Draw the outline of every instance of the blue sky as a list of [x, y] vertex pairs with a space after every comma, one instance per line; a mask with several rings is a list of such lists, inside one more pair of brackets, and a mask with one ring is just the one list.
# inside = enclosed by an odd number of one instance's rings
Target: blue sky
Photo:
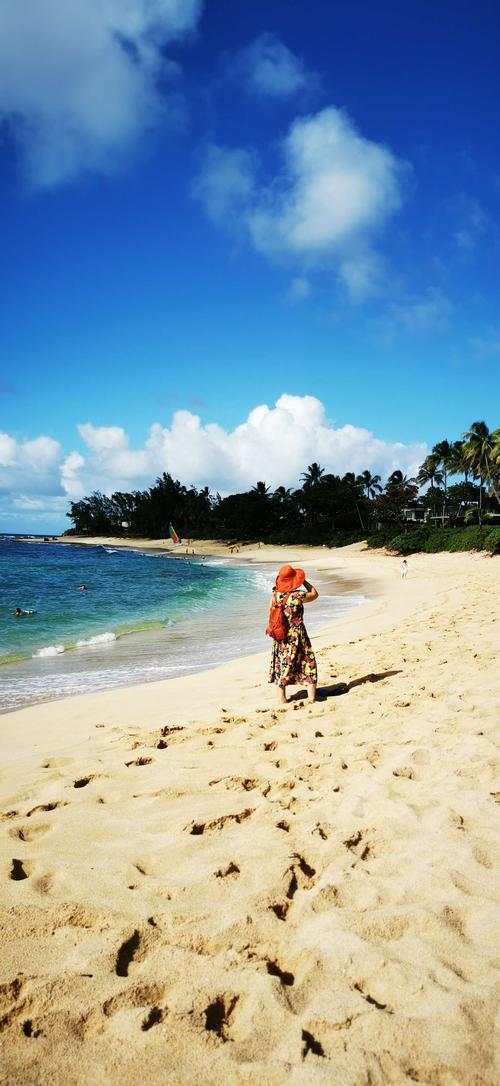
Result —
[[500, 193], [498, 41], [500, 13], [496, 3], [362, 2], [259, 0], [109, 0], [38, 0], [27, 17], [13, 0], [6, 0], [0, 13], [1, 194], [4, 214], [1, 264], [0, 507], [2, 530], [54, 530], [65, 526], [67, 504], [92, 490], [137, 489], [166, 469], [185, 482], [225, 490], [242, 489], [261, 479], [294, 486], [306, 464], [318, 459], [329, 471], [414, 469], [435, 441], [457, 438], [477, 418], [498, 426]]

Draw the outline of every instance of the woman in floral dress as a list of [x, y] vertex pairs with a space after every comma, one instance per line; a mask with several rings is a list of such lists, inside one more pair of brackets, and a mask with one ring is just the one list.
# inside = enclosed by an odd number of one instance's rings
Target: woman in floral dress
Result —
[[314, 602], [318, 597], [318, 592], [305, 578], [305, 572], [287, 565], [281, 568], [276, 579], [276, 583], [271, 602], [272, 607], [281, 606], [288, 624], [288, 632], [284, 641], [273, 641], [269, 681], [277, 684], [280, 690], [280, 700], [286, 703], [286, 689], [288, 685], [306, 683], [309, 701], [314, 702], [316, 697], [317, 681], [317, 668], [315, 656], [303, 621], [304, 603]]

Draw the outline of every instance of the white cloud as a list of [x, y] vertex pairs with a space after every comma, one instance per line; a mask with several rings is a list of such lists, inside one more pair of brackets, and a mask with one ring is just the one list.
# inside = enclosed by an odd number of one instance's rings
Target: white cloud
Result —
[[486, 334], [480, 335], [472, 338], [469, 343], [475, 358], [481, 360], [494, 359], [500, 356], [500, 332], [495, 330], [489, 330]]
[[[314, 115], [295, 119], [281, 146], [283, 168], [268, 185], [257, 185], [255, 165], [244, 151], [244, 183], [240, 169], [235, 173], [234, 198], [240, 205], [239, 221], [243, 223], [253, 247], [268, 258], [294, 264], [303, 274], [312, 268], [333, 269], [354, 301], [358, 301], [379, 290], [383, 263], [373, 246], [390, 215], [400, 208], [405, 167], [387, 148], [363, 137], [343, 111], [330, 107]], [[219, 147], [215, 156], [213, 144], [198, 174], [195, 191], [211, 218], [224, 221], [224, 215], [214, 216], [213, 206], [232, 207], [233, 191], [228, 163], [234, 163], [235, 151]]]
[[62, 453], [61, 445], [49, 436], [42, 435], [34, 439], [24, 439], [20, 441], [5, 433], [0, 433], [0, 491], [9, 491], [13, 488], [30, 492], [53, 494], [60, 489], [57, 477], [57, 471]]
[[310, 282], [306, 276], [298, 276], [293, 278], [289, 291], [289, 297], [291, 301], [301, 301], [309, 297], [312, 291], [312, 287]]
[[202, 167], [192, 186], [192, 195], [201, 201], [208, 216], [214, 223], [237, 231], [247, 208], [253, 197], [255, 182], [254, 178], [257, 162], [257, 156], [248, 150], [223, 148], [209, 142], [204, 149], [202, 157]]
[[128, 434], [120, 427], [95, 427], [89, 423], [78, 426], [78, 430], [89, 451], [93, 472], [107, 480], [115, 479], [121, 487], [138, 478], [144, 478], [148, 471], [150, 464], [150, 460], [147, 450], [131, 450]]
[[476, 198], [466, 193], [461, 193], [452, 203], [453, 210], [458, 220], [459, 226], [454, 232], [454, 239], [459, 249], [464, 253], [469, 253], [476, 248], [477, 244], [489, 227], [493, 225], [490, 218]]
[[412, 298], [400, 303], [394, 303], [389, 307], [386, 315], [379, 321], [379, 326], [387, 338], [391, 339], [400, 334], [410, 333], [415, 334], [440, 333], [449, 329], [453, 312], [453, 305], [445, 295], [438, 291], [429, 290], [422, 296]]
[[315, 73], [308, 71], [303, 61], [295, 54], [274, 33], [264, 32], [247, 47], [238, 53], [233, 66], [235, 74], [239, 76], [248, 92], [259, 97], [270, 97], [278, 99], [285, 99], [301, 91], [311, 91], [318, 86], [318, 78]]
[[98, 427], [86, 422], [78, 427], [84, 451], [74, 450], [65, 455], [60, 445], [51, 438], [41, 436], [31, 441], [19, 442], [7, 434], [0, 435], [0, 452], [4, 466], [0, 470], [0, 485], [4, 492], [1, 514], [19, 519], [22, 513], [33, 514], [44, 529], [54, 522], [57, 514], [60, 527], [70, 500], [77, 500], [97, 489], [109, 494], [117, 490], [132, 490], [146, 488], [165, 470], [187, 485], [208, 486], [223, 493], [247, 489], [262, 478], [270, 485], [298, 486], [301, 474], [312, 461], [318, 461], [329, 472], [342, 475], [347, 471], [359, 472], [367, 468], [384, 476], [398, 468], [413, 476], [427, 453], [426, 445], [387, 442], [365, 429], [348, 424], [337, 428], [326, 416], [324, 405], [316, 397], [282, 394], [273, 407], [261, 404], [252, 409], [245, 420], [231, 430], [225, 430], [216, 423], [203, 424], [199, 416], [185, 410], [174, 413], [170, 427], [154, 423], [142, 448], [132, 449], [128, 435], [122, 427]]
[[159, 95], [157, 77], [175, 79], [180, 69], [163, 56], [164, 47], [195, 30], [203, 0], [38, 0], [28, 6], [18, 0], [5, 0], [0, 7], [0, 117], [8, 123], [21, 148], [25, 169], [32, 185], [51, 187], [84, 171], [108, 171], [114, 168], [148, 129], [159, 121], [178, 123], [183, 106], [178, 94]]

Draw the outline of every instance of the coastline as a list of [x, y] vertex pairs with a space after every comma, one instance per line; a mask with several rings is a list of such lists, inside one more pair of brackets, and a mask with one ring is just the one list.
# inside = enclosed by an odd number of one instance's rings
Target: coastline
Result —
[[407, 582], [400, 582], [398, 560], [354, 546], [333, 552], [317, 548], [258, 548], [235, 557], [257, 561], [289, 561], [354, 582], [361, 576], [377, 586], [369, 601], [313, 634], [322, 700], [309, 709], [296, 689], [282, 711], [267, 680], [268, 653], [237, 659], [209, 672], [52, 702], [2, 716], [5, 750], [1, 780], [3, 892], [4, 1072], [12, 1083], [36, 1075], [37, 1084], [137, 1083], [147, 1060], [149, 1083], [213, 1084], [358, 1083], [369, 1079], [377, 1086], [411, 1079], [439, 1084], [493, 1084], [493, 986], [499, 981], [494, 932], [499, 843], [492, 830], [496, 711], [499, 690], [494, 635], [500, 594], [495, 565], [485, 555], [413, 555]]
[[[154, 563], [155, 575], [152, 579], [152, 610], [147, 613], [139, 606], [140, 619], [135, 630], [133, 613], [107, 615], [104, 610], [90, 613], [88, 622], [70, 631], [56, 630], [23, 657], [2, 660], [0, 679], [0, 716], [23, 708], [85, 693], [94, 689], [117, 689], [211, 669], [228, 660], [263, 651], [267, 642], [263, 633], [273, 573], [290, 556], [286, 548], [247, 547], [244, 554], [229, 555], [224, 545], [203, 540], [203, 556], [163, 553], [163, 559], [175, 557], [175, 564], [168, 563], [169, 585], [178, 583], [174, 565], [194, 565], [193, 575], [218, 566], [219, 584], [227, 583], [225, 611], [216, 606], [207, 625], [197, 617], [197, 610], [175, 613], [175, 597], [173, 604], [174, 621], [162, 625], [153, 601], [162, 598], [165, 581], [155, 576], [164, 562]], [[312, 633], [338, 618], [345, 610], [358, 606], [379, 592], [379, 584], [361, 570], [355, 575], [324, 548], [303, 548], [292, 560], [306, 564], [308, 574], [318, 585], [321, 600], [309, 612], [309, 625]], [[87, 552], [104, 550], [115, 559], [143, 554], [158, 558], [161, 552], [147, 540], [146, 545], [111, 547], [107, 539], [87, 539]], [[93, 567], [85, 574], [75, 553], [75, 576], [93, 581]], [[181, 584], [192, 575], [185, 567], [178, 579]], [[121, 591], [121, 579], [117, 579], [117, 591]]]
[[[277, 568], [286, 561], [326, 575], [327, 583], [333, 574], [338, 577], [341, 590], [351, 592], [354, 588], [369, 584], [371, 592], [377, 595], [383, 590], [383, 585], [378, 582], [386, 577], [376, 560], [380, 552], [367, 550], [362, 542], [343, 548], [328, 548], [324, 546], [297, 545], [297, 546], [241, 542], [239, 553], [231, 554], [229, 543], [207, 539], [186, 541], [180, 546], [175, 546], [171, 540], [155, 540], [139, 538], [122, 538], [99, 536], [61, 536], [45, 540], [34, 540], [26, 537], [19, 542], [34, 543], [78, 545], [93, 547], [113, 547], [119, 549], [155, 551], [176, 559], [193, 559], [198, 560], [209, 557], [222, 559], [232, 565], [275, 563]], [[353, 555], [363, 553], [362, 565], [353, 570]], [[374, 562], [369, 564], [367, 555], [373, 556]], [[397, 558], [391, 560], [397, 563]]]

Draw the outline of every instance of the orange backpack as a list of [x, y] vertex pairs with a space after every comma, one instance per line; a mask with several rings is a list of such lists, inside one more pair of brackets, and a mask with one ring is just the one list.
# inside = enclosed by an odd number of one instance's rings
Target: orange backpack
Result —
[[266, 634], [278, 642], [285, 641], [288, 633], [288, 621], [283, 610], [286, 600], [281, 604], [277, 604], [276, 599], [276, 595], [274, 592], [272, 604], [270, 608], [268, 625], [266, 629]]

